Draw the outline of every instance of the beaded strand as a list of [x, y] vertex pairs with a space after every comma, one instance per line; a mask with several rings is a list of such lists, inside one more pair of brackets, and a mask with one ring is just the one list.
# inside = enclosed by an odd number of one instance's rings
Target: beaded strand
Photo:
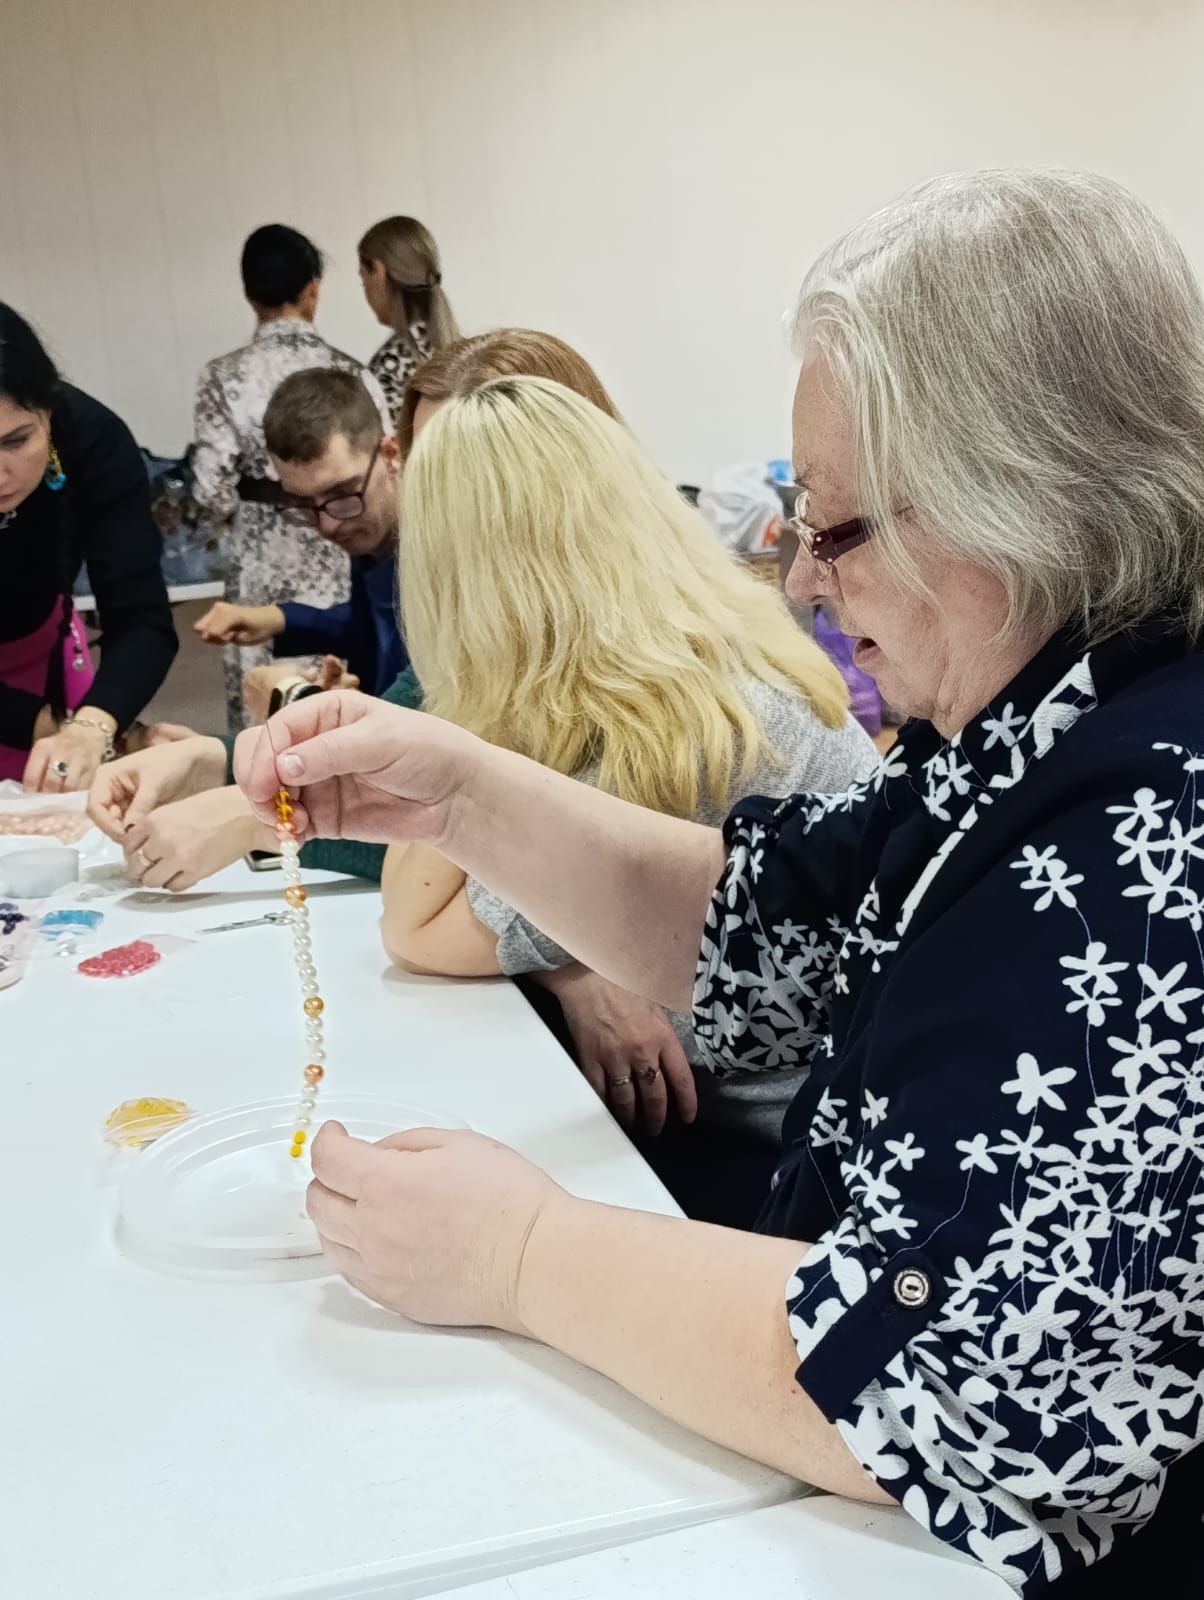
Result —
[[292, 802], [286, 789], [280, 788], [276, 797], [276, 830], [282, 857], [282, 870], [285, 882], [284, 898], [289, 909], [289, 923], [293, 933], [294, 961], [300, 982], [305, 1020], [306, 1065], [303, 1072], [304, 1083], [298, 1106], [289, 1154], [296, 1160], [302, 1155], [311, 1128], [319, 1087], [324, 1075], [325, 1053], [322, 1016], [325, 1006], [318, 989], [316, 968], [313, 961], [306, 891], [302, 883], [299, 862], [300, 852]]

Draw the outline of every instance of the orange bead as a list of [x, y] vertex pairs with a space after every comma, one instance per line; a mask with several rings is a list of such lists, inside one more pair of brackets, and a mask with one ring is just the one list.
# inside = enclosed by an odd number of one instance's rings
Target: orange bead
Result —
[[290, 819], [278, 820], [276, 827], [277, 836], [281, 838], [295, 838], [297, 833], [296, 824]]
[[284, 899], [291, 907], [297, 907], [305, 903], [307, 899], [307, 894], [305, 888], [299, 885], [291, 885], [284, 890]]
[[320, 1083], [324, 1076], [324, 1070], [322, 1066], [318, 1064], [309, 1064], [304, 1071], [304, 1080], [308, 1085], [315, 1086]]
[[310, 996], [305, 999], [304, 1004], [305, 1013], [310, 1017], [316, 1017], [322, 1013], [324, 1009], [324, 1003], [320, 996]]

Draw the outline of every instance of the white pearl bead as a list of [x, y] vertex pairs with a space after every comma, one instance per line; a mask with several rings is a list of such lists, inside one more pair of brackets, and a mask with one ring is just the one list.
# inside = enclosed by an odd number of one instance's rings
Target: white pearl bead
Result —
[[306, 980], [302, 984], [302, 992], [307, 998], [317, 996], [319, 991], [316, 981]]

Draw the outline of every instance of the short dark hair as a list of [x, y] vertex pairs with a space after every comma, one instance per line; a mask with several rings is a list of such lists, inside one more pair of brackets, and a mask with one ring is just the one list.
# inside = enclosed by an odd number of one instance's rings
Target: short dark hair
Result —
[[269, 224], [256, 229], [245, 241], [241, 258], [242, 281], [247, 298], [255, 305], [272, 310], [296, 302], [308, 284], [322, 276], [323, 260], [321, 253], [308, 238], [293, 228], [280, 224]]
[[310, 368], [287, 376], [273, 392], [264, 415], [263, 428], [268, 451], [280, 461], [308, 464], [324, 454], [336, 434], [343, 434], [354, 447], [369, 448], [381, 438], [384, 430], [378, 407], [361, 379], [356, 373], [328, 368]]

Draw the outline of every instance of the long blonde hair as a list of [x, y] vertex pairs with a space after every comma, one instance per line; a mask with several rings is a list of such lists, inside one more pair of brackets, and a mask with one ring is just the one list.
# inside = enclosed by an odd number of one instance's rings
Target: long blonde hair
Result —
[[459, 330], [442, 283], [442, 272], [437, 244], [426, 226], [411, 216], [393, 216], [372, 225], [359, 242], [358, 253], [363, 267], [378, 262], [383, 266], [390, 292], [392, 327], [417, 359], [422, 357], [411, 332], [412, 324], [425, 323], [427, 343], [437, 352], [459, 337]]
[[558, 382], [511, 376], [447, 402], [422, 430], [403, 473], [401, 574], [405, 635], [428, 710], [563, 773], [578, 774], [597, 762], [600, 788], [664, 813], [695, 816], [703, 793], [722, 806], [771, 747], [746, 694], [749, 677], [806, 698], [824, 725], [838, 727], [847, 713], [848, 693], [835, 667], [793, 622], [778, 591], [739, 566], [622, 425]]

